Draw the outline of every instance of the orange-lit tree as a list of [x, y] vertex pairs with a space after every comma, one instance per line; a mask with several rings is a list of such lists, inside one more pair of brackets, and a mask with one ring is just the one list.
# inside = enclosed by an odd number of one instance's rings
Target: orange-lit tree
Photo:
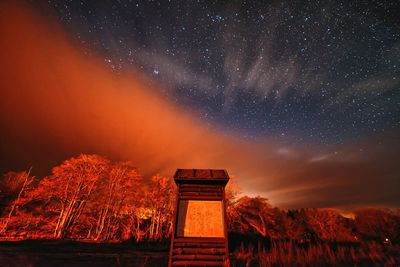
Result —
[[235, 205], [235, 209], [231, 216], [232, 223], [237, 225], [236, 228], [241, 228], [244, 233], [251, 229], [262, 236], [262, 237], [266, 237], [269, 229], [268, 225], [272, 220], [272, 208], [267, 199], [262, 197], [253, 197], [244, 196], [239, 199]]
[[39, 185], [40, 190], [46, 192], [51, 209], [55, 210], [58, 214], [54, 229], [54, 238], [64, 238], [70, 233], [73, 226], [82, 213], [87, 203], [94, 191], [98, 181], [106, 176], [110, 164], [108, 160], [98, 155], [87, 155], [83, 154], [77, 157], [69, 159], [65, 161], [59, 166], [53, 168], [52, 175], [43, 179]]
[[140, 201], [143, 197], [144, 185], [142, 179], [137, 170], [131, 162], [120, 162], [111, 166], [107, 176], [105, 176], [100, 180], [96, 191], [93, 196], [93, 200], [91, 204], [93, 210], [96, 211], [96, 221], [93, 234], [93, 238], [96, 240], [101, 240], [118, 239], [121, 232], [122, 232], [121, 225], [123, 221], [126, 221], [126, 217], [135, 212], [140, 205]]
[[232, 231], [234, 227], [234, 221], [235, 217], [237, 214], [235, 207], [237, 203], [239, 195], [241, 194], [241, 190], [239, 186], [233, 176], [231, 176], [225, 188], [225, 201], [226, 205], [227, 223], [228, 231]]
[[350, 242], [355, 240], [355, 235], [352, 230], [352, 226], [350, 220], [342, 216], [338, 211], [329, 209], [307, 209], [306, 212], [307, 222], [310, 228], [319, 240], [331, 241]]
[[396, 242], [396, 243], [400, 242], [400, 214], [388, 209], [366, 208], [355, 211], [355, 223], [356, 229], [362, 239], [382, 241], [386, 243]]
[[27, 171], [19, 172], [9, 172], [4, 175], [3, 180], [0, 181], [0, 191], [3, 209], [1, 210], [8, 213], [0, 214], [2, 216], [0, 226], [0, 234], [5, 233], [12, 217], [22, 203], [22, 198], [24, 198], [26, 193], [30, 188], [35, 178], [35, 177], [30, 175], [31, 170]]
[[151, 178], [150, 187], [146, 195], [146, 207], [150, 210], [151, 214], [151, 220], [148, 231], [149, 231], [149, 239], [160, 239], [169, 237], [172, 231], [173, 202], [175, 201], [176, 187], [173, 181], [168, 177], [163, 177], [156, 175]]

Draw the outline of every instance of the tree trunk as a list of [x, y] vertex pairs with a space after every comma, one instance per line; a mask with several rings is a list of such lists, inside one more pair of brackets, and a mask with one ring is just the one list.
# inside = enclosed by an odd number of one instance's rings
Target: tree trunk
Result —
[[27, 173], [25, 173], [25, 177], [24, 182], [19, 192], [15, 201], [14, 201], [10, 211], [6, 220], [0, 232], [0, 233], [4, 233], [7, 229], [8, 225], [13, 213], [17, 206], [22, 195], [26, 188], [26, 186], [32, 182], [32, 179], [30, 182], [29, 179], [30, 173], [32, 168], [31, 167]]

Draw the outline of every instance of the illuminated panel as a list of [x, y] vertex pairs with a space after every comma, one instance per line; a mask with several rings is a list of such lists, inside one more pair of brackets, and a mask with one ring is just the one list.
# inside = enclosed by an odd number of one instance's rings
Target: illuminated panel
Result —
[[178, 210], [177, 226], [176, 235], [179, 237], [224, 237], [223, 219], [222, 212], [222, 201], [210, 201], [188, 200], [180, 200]]

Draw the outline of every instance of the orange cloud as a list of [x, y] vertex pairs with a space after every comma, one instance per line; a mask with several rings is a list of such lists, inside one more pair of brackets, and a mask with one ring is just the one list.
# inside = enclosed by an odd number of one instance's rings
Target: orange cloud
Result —
[[[337, 155], [316, 155], [313, 151], [305, 150], [297, 151], [285, 148], [269, 139], [252, 142], [244, 141], [234, 135], [211, 129], [186, 108], [178, 106], [159, 94], [158, 85], [147, 80], [138, 72], [134, 70], [117, 75], [109, 71], [101, 57], [85, 55], [81, 47], [64, 32], [53, 18], [42, 16], [30, 6], [2, 3], [0, 7], [0, 59], [2, 63], [0, 73], [0, 125], [1, 129], [0, 154], [0, 171], [17, 170], [33, 166], [34, 170], [45, 173], [66, 158], [82, 153], [96, 153], [118, 160], [133, 160], [145, 176], [157, 173], [172, 175], [176, 168], [224, 168], [235, 177], [247, 194], [262, 194], [271, 199], [272, 203], [283, 207], [320, 206], [342, 206], [381, 204], [398, 206], [400, 201], [393, 188], [400, 188], [399, 181], [391, 177], [399, 171], [390, 161], [382, 180], [379, 163], [387, 158], [382, 156], [375, 165], [371, 165], [371, 159], [352, 158], [350, 151], [339, 154], [345, 160], [339, 161]], [[380, 181], [384, 181], [377, 192], [373, 190]]]
[[86, 56], [77, 44], [72, 41], [53, 20], [42, 18], [29, 9], [12, 5], [3, 7], [0, 28], [3, 37], [0, 44], [3, 67], [1, 71], [1, 121], [7, 141], [2, 144], [11, 154], [2, 155], [5, 162], [23, 161], [40, 166], [44, 161], [56, 164], [61, 160], [77, 153], [98, 153], [119, 159], [132, 159], [145, 174], [157, 172], [172, 174], [177, 167], [226, 167], [227, 162], [240, 163], [242, 155], [252, 153], [251, 148], [235, 139], [212, 131], [187, 110], [170, 103], [158, 94], [155, 85], [146, 80], [138, 73], [132, 70], [123, 74], [114, 74], [107, 69], [102, 59]]

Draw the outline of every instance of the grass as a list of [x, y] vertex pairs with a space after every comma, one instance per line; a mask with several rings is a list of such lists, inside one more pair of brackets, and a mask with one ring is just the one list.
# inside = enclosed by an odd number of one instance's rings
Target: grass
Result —
[[298, 244], [292, 241], [284, 242], [272, 242], [270, 247], [267, 249], [263, 246], [259, 244], [257, 250], [253, 245], [245, 246], [243, 245], [233, 253], [232, 266], [243, 266], [247, 267], [254, 266], [344, 266], [399, 266], [400, 262], [400, 246], [396, 245], [388, 245], [375, 242], [371, 242], [363, 244], [356, 243], [352, 244], [332, 244], [328, 243], [310, 244]]
[[[167, 244], [153, 243], [134, 243], [130, 242], [118, 243], [104, 243], [84, 242], [68, 240], [27, 240], [23, 241], [16, 241], [0, 242], [0, 266], [30, 266], [34, 267], [49, 266], [104, 266], [108, 267], [117, 266], [166, 266], [168, 261], [168, 252], [169, 248]], [[248, 246], [242, 243], [230, 256], [232, 267], [306, 266], [400, 266], [400, 245], [384, 244], [376, 242], [358, 243], [335, 243], [301, 244], [291, 241], [273, 241], [269, 243], [260, 242], [254, 246], [250, 242]]]

